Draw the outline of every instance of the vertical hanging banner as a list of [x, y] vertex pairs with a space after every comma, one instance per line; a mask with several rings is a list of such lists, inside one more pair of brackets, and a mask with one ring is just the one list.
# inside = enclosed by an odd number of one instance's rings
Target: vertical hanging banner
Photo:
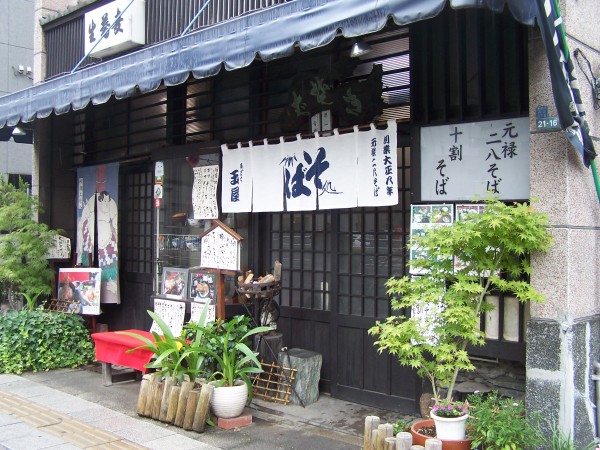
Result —
[[97, 223], [98, 249], [98, 267], [102, 269], [101, 286], [101, 303], [120, 303], [118, 264], [118, 221], [119, 171], [119, 163], [96, 166]]
[[[330, 163], [325, 170], [320, 172], [320, 177], [322, 184], [318, 196], [318, 209], [352, 208], [357, 206], [358, 187], [360, 183], [357, 174], [356, 138], [355, 133], [351, 133], [340, 135], [336, 128], [333, 137], [323, 138], [317, 138], [316, 142], [318, 146], [329, 150], [326, 155], [326, 160]], [[334, 151], [339, 148], [341, 151]]]
[[237, 148], [229, 150], [226, 144], [222, 144], [222, 151], [223, 176], [222, 187], [222, 209], [224, 213], [246, 212], [251, 210], [252, 206], [252, 163], [251, 152], [239, 146]]
[[98, 252], [96, 258], [98, 268], [102, 269], [101, 284], [101, 303], [120, 303], [118, 272], [118, 182], [119, 166], [117, 162], [112, 164], [81, 168], [77, 171], [77, 181], [78, 185], [76, 202], [77, 208], [77, 230], [76, 251], [77, 255], [76, 264], [85, 267], [92, 267], [94, 262], [92, 257], [96, 245]]
[[326, 151], [323, 147], [318, 148], [312, 144], [312, 140], [308, 140], [305, 144], [298, 135], [298, 140], [286, 143], [283, 149], [284, 153], [282, 161], [284, 168], [284, 190], [286, 206], [286, 211], [309, 211], [317, 209], [317, 185], [319, 182], [320, 172], [325, 168], [321, 165], [329, 166], [325, 159], [326, 157]]
[[265, 139], [264, 145], [256, 146], [251, 146], [249, 150], [251, 154], [253, 171], [252, 184], [252, 212], [264, 212], [283, 211], [283, 169], [282, 164], [283, 154], [282, 147], [284, 144], [269, 145]]
[[96, 167], [84, 167], [77, 169], [77, 196], [76, 200], [77, 210], [76, 261], [76, 265], [80, 265], [86, 267], [90, 267], [93, 263], [90, 257], [93, 254], [95, 245], [96, 201], [95, 193], [96, 193]]
[[358, 179], [362, 186], [358, 193], [358, 206], [390, 206], [398, 203], [397, 166], [397, 127], [395, 121], [388, 121], [386, 130], [378, 130], [372, 123], [370, 132], [358, 132], [357, 126], [355, 128], [357, 155]]
[[214, 219], [218, 218], [217, 192], [219, 176], [219, 165], [212, 165], [210, 166], [201, 166], [193, 168], [194, 178], [192, 193], [192, 203], [194, 215], [194, 219]]

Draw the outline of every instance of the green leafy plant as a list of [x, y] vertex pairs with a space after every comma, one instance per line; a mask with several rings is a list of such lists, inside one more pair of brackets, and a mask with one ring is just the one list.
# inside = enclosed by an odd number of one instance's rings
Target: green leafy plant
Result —
[[23, 292], [21, 293], [20, 293], [26, 301], [27, 305], [27, 309], [28, 311], [32, 311], [35, 309], [38, 299], [42, 293], [40, 292], [37, 293], [33, 295], [29, 295], [28, 293]]
[[517, 450], [534, 449], [540, 442], [537, 432], [537, 422], [533, 419], [528, 419], [525, 413], [525, 408], [522, 402], [509, 398], [504, 398], [496, 391], [486, 394], [472, 394], [467, 397], [471, 407], [470, 419], [468, 423], [468, 434], [472, 440], [471, 448], [481, 448], [487, 450]]
[[[543, 296], [534, 289], [527, 280], [530, 273], [529, 255], [534, 252], [546, 252], [552, 241], [548, 228], [547, 217], [526, 204], [507, 205], [494, 199], [487, 199], [485, 211], [480, 214], [472, 214], [447, 226], [433, 228], [412, 242], [410, 247], [425, 249], [428, 256], [411, 261], [411, 265], [425, 273], [417, 277], [390, 278], [386, 283], [391, 300], [392, 309], [400, 313], [378, 322], [368, 332], [377, 337], [375, 344], [380, 352], [387, 351], [398, 359], [400, 364], [414, 368], [420, 376], [430, 381], [436, 402], [440, 400], [440, 388], [447, 385], [446, 401], [451, 401], [455, 382], [459, 371], [475, 370], [467, 352], [467, 345], [484, 345], [484, 336], [480, 329], [480, 315], [494, 308], [485, 299], [492, 291], [510, 293], [522, 301], [543, 301]], [[414, 314], [415, 310], [430, 311], [426, 314]]]
[[127, 351], [131, 352], [143, 349], [153, 352], [155, 357], [145, 366], [154, 369], [165, 377], [175, 377], [180, 383], [186, 377], [193, 382], [197, 377], [206, 373], [204, 366], [205, 353], [196, 350], [206, 343], [206, 335], [207, 329], [200, 325], [205, 323], [208, 309], [208, 303], [201, 313], [193, 334], [187, 339], [174, 336], [169, 327], [158, 315], [151, 311], [147, 311], [159, 327], [162, 333], [152, 332], [153, 340], [147, 338], [138, 334], [129, 332], [117, 332], [138, 339], [145, 344]]
[[5, 296], [9, 298], [17, 292], [21, 292], [30, 295], [51, 293], [51, 283], [55, 273], [50, 267], [46, 256], [54, 241], [54, 236], [59, 233], [55, 230], [50, 230], [47, 225], [37, 222], [34, 218], [36, 213], [41, 212], [42, 206], [36, 197], [30, 195], [28, 185], [22, 181], [17, 188], [0, 177], [0, 287]]
[[76, 367], [87, 364], [94, 359], [94, 348], [88, 331], [81, 316], [52, 312], [39, 309], [32, 310], [10, 311], [5, 315], [0, 317], [0, 372], [21, 374], [25, 371], [44, 371], [57, 368]]
[[583, 447], [577, 446], [573, 441], [570, 434], [565, 434], [555, 423], [551, 423], [549, 428], [550, 430], [550, 434], [543, 430], [541, 426], [538, 428], [537, 433], [539, 439], [542, 443], [543, 448], [547, 450], [593, 450], [597, 449], [596, 443], [592, 441]]
[[[203, 337], [203, 347], [218, 352], [223, 348], [226, 333], [223, 325], [223, 321], [219, 320], [210, 322], [203, 326], [198, 323], [191, 322], [184, 325], [182, 335], [189, 340], [196, 336], [200, 326]], [[227, 345], [229, 350], [249, 331], [251, 330], [252, 318], [246, 315], [236, 315], [229, 320], [230, 333], [227, 337]], [[206, 354], [204, 360], [204, 367], [207, 373], [211, 374], [220, 370], [219, 362], [210, 354]]]
[[404, 419], [398, 419], [393, 425], [393, 431], [394, 435], [396, 435], [401, 432], [410, 432], [411, 424], [412, 426], [412, 421], [408, 421]]
[[218, 341], [221, 346], [216, 348], [206, 347], [202, 347], [192, 350], [209, 355], [218, 363], [218, 370], [209, 375], [211, 379], [216, 381], [216, 387], [225, 386], [233, 386], [238, 380], [242, 380], [248, 387], [248, 401], [252, 400], [252, 386], [249, 374], [262, 372], [262, 367], [257, 358], [257, 353], [253, 352], [248, 346], [248, 339], [253, 335], [271, 330], [269, 326], [264, 326], [253, 328], [240, 335], [239, 331], [240, 323], [243, 327], [247, 326], [243, 316], [235, 316], [228, 321], [222, 321], [217, 325]]

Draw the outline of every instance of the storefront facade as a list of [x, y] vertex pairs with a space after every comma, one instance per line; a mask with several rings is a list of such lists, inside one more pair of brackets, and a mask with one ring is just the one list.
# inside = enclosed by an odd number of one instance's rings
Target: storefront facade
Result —
[[[334, 88], [360, 83], [368, 95], [384, 98], [380, 111], [368, 111], [359, 120], [332, 106], [330, 120], [320, 116], [322, 128], [327, 119], [342, 133], [351, 132], [353, 124], [367, 130], [371, 121], [384, 128], [386, 120], [396, 121], [398, 203], [391, 206], [292, 211], [221, 213], [218, 218], [242, 236], [242, 268], [262, 275], [272, 270], [275, 259], [283, 263], [280, 328], [286, 346], [312, 349], [323, 354], [321, 388], [335, 396], [387, 408], [415, 411], [422, 386], [412, 372], [376, 351], [366, 330], [376, 321], [391, 314], [384, 284], [389, 277], [406, 273], [411, 204], [423, 203], [420, 132], [422, 127], [529, 117], [533, 131], [537, 105], [554, 106], [543, 45], [537, 29], [521, 24], [527, 11], [493, 12], [486, 8], [455, 9], [443, 2], [420, 2], [421, 16], [408, 6], [394, 5], [396, 23], [375, 6], [367, 28], [358, 26], [366, 13], [349, 9], [347, 22], [337, 22], [309, 1], [257, 6], [274, 14], [261, 20], [283, 20], [276, 11], [286, 7], [290, 19], [302, 11], [329, 31], [317, 27], [309, 39], [299, 39], [295, 49], [283, 43], [243, 62], [220, 57], [199, 68], [173, 73], [156, 54], [137, 52], [74, 72], [83, 80], [77, 98], [65, 98], [61, 106], [41, 114], [34, 120], [37, 178], [36, 186], [46, 210], [42, 220], [76, 238], [77, 169], [118, 162], [120, 304], [102, 306], [101, 320], [114, 329], [150, 327], [146, 310], [151, 308], [163, 267], [194, 267], [199, 261], [193, 237], [205, 229], [184, 221], [191, 216], [192, 168], [222, 164], [222, 145], [249, 147], [267, 140], [311, 138], [313, 109], [293, 117], [295, 88], [325, 79]], [[530, 197], [540, 197], [539, 208], [551, 214], [557, 248], [550, 255], [534, 259], [533, 282], [549, 297], [546, 305], [510, 310], [500, 298], [496, 333], [473, 355], [514, 368], [527, 367], [527, 399], [532, 408], [544, 411], [560, 403], [555, 419], [584, 440], [595, 433], [593, 415], [589, 414], [594, 388], [589, 376], [598, 357], [600, 300], [593, 274], [598, 267], [595, 255], [587, 275], [563, 267], [577, 264], [576, 247], [597, 243], [597, 208], [590, 173], [560, 133], [532, 133], [530, 137]], [[60, 91], [60, 74], [71, 69], [81, 58], [80, 40], [85, 12], [108, 2], [97, 2], [76, 8], [45, 23], [47, 79]], [[146, 0], [147, 53], [153, 43], [178, 35], [200, 8], [184, 8], [182, 1], [170, 22], [158, 2]], [[138, 86], [123, 86], [115, 97], [101, 89], [84, 96], [86, 74], [104, 65], [113, 68], [105, 73], [107, 81], [122, 69], [124, 78], [132, 74], [131, 64], [144, 66]], [[362, 35], [373, 51], [357, 58], [349, 58], [353, 41], [340, 35]], [[211, 13], [218, 23], [230, 18], [231, 30], [238, 32], [250, 23], [259, 28], [264, 22], [240, 22], [233, 9], [228, 17]], [[158, 208], [154, 189], [157, 162], [164, 167], [163, 193]], [[175, 48], [172, 65], [181, 64], [184, 46]], [[210, 28], [196, 35], [199, 42], [218, 31]], [[143, 75], [162, 70], [166, 73], [156, 81]], [[554, 373], [562, 373], [566, 363], [572, 372], [558, 381]], [[334, 2], [321, 2], [324, 9], [341, 10]], [[290, 37], [302, 23], [289, 20]], [[597, 119], [593, 113], [588, 118], [593, 136]], [[560, 357], [550, 345], [553, 339], [563, 350]], [[517, 335], [509, 337], [506, 329], [510, 322]], [[231, 287], [225, 296], [234, 301], [235, 290]], [[597, 45], [588, 57], [598, 60]], [[383, 68], [379, 80], [375, 71], [378, 64]], [[587, 212], [576, 215], [575, 204]], [[193, 46], [193, 32], [185, 43]], [[174, 46], [177, 39], [161, 43]]]

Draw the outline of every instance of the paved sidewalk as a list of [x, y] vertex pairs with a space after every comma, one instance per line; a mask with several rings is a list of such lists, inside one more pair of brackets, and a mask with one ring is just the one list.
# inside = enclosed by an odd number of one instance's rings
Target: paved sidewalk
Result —
[[84, 448], [93, 449], [162, 449], [166, 448], [211, 450], [217, 448], [167, 430], [157, 425], [132, 418], [124, 414], [34, 382], [18, 376], [2, 374], [0, 378], [0, 448], [19, 450], [51, 449], [55, 450]]
[[28, 450], [47, 449], [161, 449], [286, 450], [345, 450], [360, 449], [365, 416], [378, 415], [385, 421], [393, 421], [405, 415], [367, 407], [321, 395], [318, 402], [304, 408], [293, 405], [280, 405], [269, 402], [255, 400], [247, 411], [253, 415], [253, 425], [229, 431], [208, 427], [205, 433], [197, 433], [149, 419], [136, 416], [135, 411], [140, 383], [135, 381], [116, 383], [109, 387], [103, 386], [100, 374], [94, 366], [78, 369], [64, 369], [47, 372], [26, 373], [21, 376], [0, 374], [0, 449]]

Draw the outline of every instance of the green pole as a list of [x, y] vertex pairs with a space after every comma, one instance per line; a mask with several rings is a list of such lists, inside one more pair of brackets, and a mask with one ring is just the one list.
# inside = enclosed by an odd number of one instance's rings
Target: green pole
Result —
[[594, 181], [599, 202], [600, 204], [600, 181], [597, 168], [595, 163], [595, 159], [592, 159], [590, 163], [594, 179]]

